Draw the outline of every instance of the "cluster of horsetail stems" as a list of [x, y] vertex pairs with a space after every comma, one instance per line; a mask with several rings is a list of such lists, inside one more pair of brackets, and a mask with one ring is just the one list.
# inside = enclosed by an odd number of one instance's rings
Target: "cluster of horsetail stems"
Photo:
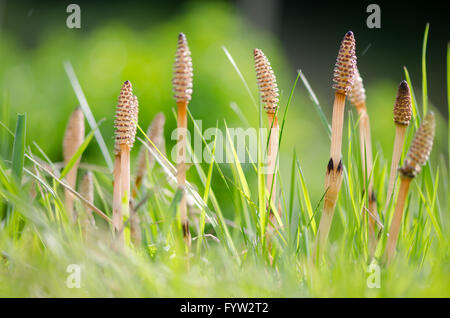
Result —
[[385, 213], [389, 205], [394, 189], [395, 181], [404, 143], [406, 131], [411, 119], [412, 115], [411, 97], [409, 87], [406, 81], [402, 81], [399, 86], [397, 95], [393, 111], [395, 127], [396, 127], [395, 137], [393, 151], [391, 163], [389, 180], [388, 185], [388, 189], [384, 211]]
[[[130, 152], [135, 140], [138, 117], [139, 104], [129, 81], [124, 81], [118, 99], [115, 117], [114, 173], [113, 196], [113, 213], [112, 220], [94, 206], [93, 174], [90, 170], [84, 174], [79, 187], [79, 193], [75, 191], [77, 174], [80, 158], [75, 163], [66, 176], [67, 185], [63, 183], [65, 191], [65, 206], [70, 222], [77, 223], [77, 215], [74, 210], [74, 197], [80, 198], [84, 206], [84, 214], [78, 216], [82, 230], [83, 238], [87, 239], [95, 224], [92, 212], [96, 213], [112, 224], [116, 240], [121, 247], [124, 242], [124, 215], [129, 217], [131, 242], [136, 246], [141, 245], [141, 229], [136, 207], [131, 202], [135, 199], [149, 169], [153, 168], [155, 159], [147, 147], [165, 155], [164, 125], [165, 119], [163, 113], [158, 113], [148, 128], [147, 133], [151, 141], [141, 147], [138, 157], [132, 191], [130, 184]], [[326, 245], [343, 178], [343, 166], [341, 158], [344, 112], [346, 97], [354, 105], [359, 117], [359, 138], [365, 188], [369, 204], [368, 209], [369, 251], [372, 258], [377, 244], [376, 225], [380, 224], [374, 192], [372, 147], [369, 116], [367, 112], [365, 91], [362, 78], [356, 65], [355, 40], [353, 33], [349, 30], [342, 40], [334, 69], [333, 86], [335, 93], [332, 118], [330, 155], [325, 176], [325, 190], [323, 211], [313, 248], [313, 260], [322, 253]], [[179, 212], [183, 235], [188, 255], [191, 247], [186, 188], [187, 109], [192, 94], [193, 74], [191, 54], [184, 33], [179, 33], [172, 85], [177, 106], [177, 188], [181, 196], [179, 204]], [[418, 129], [403, 163], [398, 170], [401, 182], [385, 250], [385, 258], [389, 263], [393, 258], [400, 230], [404, 207], [411, 181], [418, 175], [428, 159], [432, 149], [435, 130], [435, 120], [433, 112], [429, 112]], [[279, 213], [270, 208], [277, 202], [276, 189], [276, 163], [279, 147], [279, 126], [278, 121], [279, 93], [275, 75], [268, 59], [260, 49], [254, 49], [253, 53], [259, 94], [271, 128], [268, 149], [268, 165], [270, 170], [267, 174], [266, 189], [271, 199], [268, 205], [269, 215], [269, 229], [275, 226], [274, 213]], [[399, 87], [393, 112], [396, 131], [386, 200], [385, 213], [393, 196], [395, 182], [406, 133], [412, 114], [410, 90], [406, 81], [402, 81]], [[71, 115], [64, 135], [63, 148], [64, 164], [68, 164], [83, 142], [85, 133], [84, 116], [80, 108], [76, 108]]]
[[177, 130], [178, 134], [177, 139], [177, 179], [178, 191], [181, 191], [181, 197], [179, 207], [180, 215], [180, 219], [184, 237], [188, 251], [190, 250], [191, 242], [191, 235], [189, 229], [189, 224], [187, 212], [186, 193], [186, 153], [187, 131], [187, 110], [188, 104], [191, 99], [193, 84], [193, 72], [191, 54], [188, 45], [186, 37], [183, 33], [179, 33], [174, 68], [173, 85], [174, 97], [177, 104]]
[[[77, 107], [72, 113], [65, 131], [63, 142], [63, 155], [64, 163], [68, 164], [70, 160], [75, 154], [83, 142], [85, 133], [84, 116], [81, 108]], [[65, 192], [65, 206], [69, 220], [73, 223], [75, 223], [77, 218], [74, 208], [74, 197], [72, 193], [66, 189]], [[77, 173], [80, 160], [79, 158], [67, 174], [66, 179], [67, 183], [71, 188], [75, 189], [76, 185]]]
[[401, 181], [398, 195], [393, 217], [391, 223], [386, 248], [385, 255], [387, 262], [390, 262], [394, 256], [402, 219], [404, 207], [409, 188], [411, 182], [420, 172], [422, 168], [426, 163], [428, 159], [432, 149], [435, 132], [435, 120], [433, 112], [429, 112], [424, 119], [416, 133], [406, 156], [403, 163], [403, 166], [399, 168], [399, 173]]
[[[275, 75], [267, 58], [261, 50], [255, 48], [254, 53], [254, 58], [256, 75], [261, 101], [264, 105], [265, 111], [268, 117], [269, 127], [271, 127], [268, 150], [268, 166], [269, 172], [267, 176], [266, 186], [275, 207], [276, 200], [276, 159], [278, 154], [279, 132], [279, 126], [277, 113], [278, 111], [278, 89]], [[272, 224], [274, 220], [272, 216]]]
[[[365, 185], [370, 176], [373, 168], [373, 161], [370, 123], [366, 105], [366, 96], [362, 78], [359, 72], [358, 68], [356, 68], [354, 83], [352, 88], [348, 95], [349, 101], [355, 106], [359, 119], [359, 131], [360, 147], [364, 180]], [[377, 221], [380, 222], [377, 207], [376, 197], [373, 188], [373, 176], [369, 181], [367, 188], [365, 191], [368, 197], [369, 205], [368, 204], [369, 216], [368, 220], [369, 230], [369, 250], [373, 256], [375, 251], [377, 239], [376, 232], [376, 225]]]
[[133, 95], [131, 82], [127, 81], [123, 85], [119, 96], [116, 110], [115, 125], [115, 140], [114, 153], [115, 151], [113, 202], [113, 226], [119, 240], [123, 242], [123, 216], [127, 216], [134, 217], [134, 215], [130, 215], [129, 203], [130, 199], [130, 151], [134, 143], [138, 117], [138, 102], [137, 97]]
[[319, 250], [323, 250], [328, 237], [337, 200], [341, 186], [343, 177], [343, 167], [341, 157], [342, 136], [346, 95], [352, 88], [354, 81], [356, 67], [355, 40], [353, 32], [349, 31], [345, 35], [342, 41], [339, 51], [334, 70], [333, 83], [333, 88], [335, 91], [335, 96], [333, 108], [331, 137], [330, 158], [327, 167], [325, 179], [325, 189], [324, 206], [318, 230], [317, 237], [314, 248], [314, 256], [320, 255]]

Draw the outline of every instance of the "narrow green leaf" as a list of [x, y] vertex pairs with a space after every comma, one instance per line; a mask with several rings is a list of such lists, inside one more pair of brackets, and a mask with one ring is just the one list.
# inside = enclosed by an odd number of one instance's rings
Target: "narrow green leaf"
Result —
[[427, 84], [427, 80], [426, 59], [426, 51], [428, 38], [429, 28], [429, 23], [427, 23], [425, 29], [423, 41], [422, 54], [422, 86], [423, 108], [423, 116], [425, 117], [427, 113], [428, 107], [428, 99]]

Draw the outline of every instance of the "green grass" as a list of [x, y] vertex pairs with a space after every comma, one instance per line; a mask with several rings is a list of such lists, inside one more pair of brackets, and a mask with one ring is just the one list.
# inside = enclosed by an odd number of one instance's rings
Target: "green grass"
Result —
[[[448, 165], [443, 158], [446, 151], [435, 147], [433, 158], [411, 185], [395, 260], [388, 266], [381, 261], [394, 206], [391, 202], [386, 215], [381, 216], [383, 225], [375, 260], [368, 258], [367, 214], [363, 211], [368, 199], [362, 194], [364, 187], [358, 136], [358, 119], [352, 109], [347, 108], [347, 134], [343, 144], [344, 179], [330, 235], [330, 244], [321, 262], [316, 265], [312, 262], [311, 253], [320, 216], [323, 191], [317, 200], [312, 195], [301, 159], [309, 155], [293, 149], [291, 157], [279, 164], [286, 166], [276, 172], [280, 190], [279, 202], [282, 215], [276, 222], [284, 226], [271, 237], [270, 249], [266, 236], [268, 221], [267, 202], [271, 201], [262, 170], [263, 144], [268, 142], [258, 136], [257, 163], [243, 164], [239, 162], [228, 129], [228, 123], [217, 117], [216, 129], [223, 131], [232, 163], [224, 164], [213, 161], [208, 164], [193, 163], [190, 172], [198, 182], [187, 186], [193, 203], [189, 210], [193, 240], [190, 270], [186, 269], [185, 251], [177, 209], [180, 193], [176, 191], [175, 168], [159, 151], [147, 148], [158, 162], [148, 175], [134, 204], [139, 207], [143, 240], [142, 246], [134, 247], [128, 240], [129, 228], [124, 229], [128, 247], [119, 253], [111, 248], [112, 233], [107, 221], [95, 213], [97, 228], [88, 240], [83, 240], [79, 225], [71, 225], [64, 210], [64, 189], [61, 179], [67, 170], [52, 162], [38, 144], [24, 145], [25, 128], [25, 121], [19, 117], [16, 132], [11, 131], [5, 117], [1, 117], [0, 138], [13, 147], [2, 145], [2, 159], [0, 163], [0, 209], [2, 216], [0, 231], [0, 297], [182, 297], [450, 297], [450, 275], [448, 228]], [[318, 116], [310, 121], [321, 121], [324, 135], [329, 134], [329, 122], [304, 74], [299, 71], [285, 103], [280, 106], [281, 129], [280, 144], [285, 143], [289, 105], [297, 90], [306, 90], [313, 101], [306, 107], [314, 107]], [[79, 170], [91, 169], [94, 175], [95, 204], [99, 211], [111, 218], [112, 176], [104, 163], [82, 163]], [[378, 199], [378, 211], [384, 207], [390, 158], [375, 146], [373, 180]], [[414, 125], [409, 126], [405, 152], [420, 121], [420, 107], [424, 115], [428, 106], [425, 59], [428, 24], [424, 38], [422, 90], [423, 98], [421, 108], [414, 95]], [[258, 108], [259, 126], [263, 128], [262, 110], [251, 90], [247, 80], [229, 51], [224, 49], [226, 56], [242, 82], [251, 102]], [[217, 139], [207, 140], [196, 123], [194, 115], [189, 112], [189, 127], [201, 135], [205, 150], [214, 158], [217, 152]], [[68, 288], [65, 283], [69, 275], [66, 271], [69, 264], [81, 265], [81, 288]], [[72, 160], [77, 160], [95, 136], [97, 141], [105, 139], [94, 120], [85, 141]], [[380, 288], [368, 288], [369, 267], [372, 263], [380, 265]], [[135, 149], [148, 140], [140, 126]], [[14, 212], [12, 222], [5, 222], [4, 211]], [[219, 202], [216, 195], [220, 191], [228, 198], [228, 202]], [[83, 214], [84, 206], [77, 199], [75, 208]], [[9, 103], [3, 102], [4, 115], [11, 111]], [[450, 78], [450, 47], [447, 59], [448, 80]], [[413, 84], [405, 67], [406, 76], [411, 88]], [[108, 161], [103, 149], [97, 148]]]

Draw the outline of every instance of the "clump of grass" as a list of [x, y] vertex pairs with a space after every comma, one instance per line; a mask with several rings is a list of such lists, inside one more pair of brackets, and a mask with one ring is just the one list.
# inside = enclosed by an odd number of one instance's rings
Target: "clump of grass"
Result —
[[191, 99], [193, 83], [193, 72], [191, 54], [188, 45], [186, 37], [183, 33], [179, 33], [174, 68], [173, 86], [174, 96], [176, 101], [178, 110], [177, 115], [178, 136], [177, 145], [177, 179], [178, 189], [181, 193], [181, 197], [179, 205], [180, 217], [183, 233], [188, 251], [191, 245], [191, 235], [189, 229], [189, 224], [187, 212], [186, 193], [186, 153], [187, 131], [187, 110], [188, 104]]
[[[269, 197], [276, 205], [276, 190], [277, 186], [276, 177], [276, 160], [278, 153], [279, 134], [278, 111], [278, 89], [275, 75], [268, 59], [260, 49], [255, 49], [254, 54], [255, 68], [259, 90], [262, 102], [269, 121], [270, 133], [268, 149], [268, 166], [269, 172], [267, 175], [266, 186], [269, 193]], [[272, 213], [269, 213], [273, 224], [275, 224]]]
[[342, 135], [344, 116], [345, 99], [347, 94], [353, 86], [356, 69], [355, 40], [353, 32], [349, 31], [345, 35], [340, 47], [334, 71], [333, 83], [333, 88], [335, 91], [335, 96], [333, 108], [331, 139], [330, 156], [326, 171], [325, 184], [326, 193], [324, 199], [324, 207], [317, 235], [315, 250], [316, 256], [319, 248], [323, 249], [327, 239], [331, 224], [343, 177], [343, 167], [341, 159]]
[[137, 97], [133, 95], [131, 81], [126, 81], [123, 85], [119, 96], [116, 110], [115, 127], [115, 154], [114, 177], [113, 210], [113, 224], [115, 231], [118, 235], [120, 242], [123, 238], [123, 216], [129, 216], [130, 182], [130, 151], [134, 143], [136, 133], [136, 129], [138, 114], [138, 104]]
[[393, 193], [397, 171], [401, 156], [407, 128], [410, 122], [412, 115], [411, 95], [407, 81], [402, 81], [399, 86], [397, 95], [393, 111], [396, 130], [390, 171], [386, 201], [384, 211], [386, 211], [389, 205]]
[[[64, 163], [67, 165], [72, 157], [73, 157], [83, 142], [85, 133], [84, 116], [80, 107], [77, 107], [72, 113], [69, 119], [68, 125], [67, 125], [63, 141], [63, 153]], [[77, 217], [74, 208], [74, 197], [72, 193], [66, 189], [65, 192], [65, 206], [69, 218], [72, 223], [76, 222]], [[81, 159], [79, 157], [70, 170], [66, 173], [66, 179], [67, 183], [71, 188], [75, 189], [76, 185], [78, 167]]]
[[391, 225], [390, 226], [389, 235], [386, 247], [386, 258], [388, 262], [391, 261], [394, 255], [403, 214], [404, 206], [411, 181], [419, 174], [422, 168], [426, 164], [432, 149], [435, 131], [435, 118], [433, 112], [429, 112], [424, 119], [413, 140], [404, 161], [403, 165], [399, 170], [401, 181], [398, 197]]

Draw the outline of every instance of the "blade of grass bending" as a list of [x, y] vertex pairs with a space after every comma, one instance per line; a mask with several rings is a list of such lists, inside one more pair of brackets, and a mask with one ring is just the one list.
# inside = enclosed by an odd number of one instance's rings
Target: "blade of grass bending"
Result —
[[[219, 165], [215, 159], [214, 155], [212, 153], [208, 143], [206, 141], [192, 114], [188, 108], [187, 112], [193, 124], [195, 129], [199, 135], [200, 136], [201, 136], [203, 143], [211, 156], [212, 160], [212, 161], [215, 165], [219, 173], [227, 188], [229, 188], [227, 182], [221, 169]], [[217, 131], [217, 126], [216, 128], [216, 133]]]
[[[97, 123], [88, 104], [87, 100], [84, 94], [71, 64], [69, 61], [65, 61], [64, 66], [65, 70], [73, 89], [78, 100], [81, 108], [92, 130], [94, 129]], [[108, 167], [111, 172], [113, 171], [113, 163], [107, 148], [100, 130], [95, 131], [95, 137]]]
[[87, 147], [94, 136], [95, 132], [96, 132], [100, 125], [104, 120], [105, 119], [101, 119], [98, 123], [94, 129], [93, 128], [89, 134], [88, 134], [83, 142], [72, 157], [71, 158], [65, 167], [62, 171], [60, 176], [61, 180], [72, 168], [77, 161], [82, 155]]
[[230, 104], [230, 108], [234, 111], [240, 120], [244, 123], [245, 127], [250, 127], [250, 125], [248, 121], [245, 117], [245, 115], [244, 115], [239, 107], [236, 102], [231, 102]]
[[428, 37], [429, 29], [429, 23], [427, 23], [425, 28], [423, 41], [422, 52], [422, 86], [423, 108], [423, 115], [424, 117], [427, 113], [428, 109], [428, 99], [427, 84], [427, 80], [426, 59], [426, 53]]
[[227, 138], [235, 163], [235, 164], [241, 185], [241, 186], [244, 192], [247, 197], [251, 197], [250, 190], [245, 176], [241, 165], [238, 158], [237, 153], [230, 135], [229, 132], [226, 122], [224, 122], [225, 124]]
[[247, 83], [239, 69], [236, 63], [231, 55], [224, 45], [222, 48], [225, 54], [236, 71], [239, 77], [243, 83], [247, 91], [254, 106], [257, 108], [257, 103], [252, 93], [251, 92], [249, 87]]
[[[17, 183], [20, 186], [22, 178], [24, 165], [25, 144], [26, 132], [26, 113], [24, 114], [18, 114], [17, 117], [16, 128], [13, 146], [12, 161], [12, 177]], [[11, 220], [14, 210], [14, 206], [12, 204], [8, 204], [6, 215], [6, 224]]]
[[301, 70], [298, 70], [299, 75], [307, 90], [315, 106], [315, 108], [319, 116], [319, 117], [327, 132], [329, 137], [331, 138], [331, 126], [326, 117], [315, 94], [306, 78]]

